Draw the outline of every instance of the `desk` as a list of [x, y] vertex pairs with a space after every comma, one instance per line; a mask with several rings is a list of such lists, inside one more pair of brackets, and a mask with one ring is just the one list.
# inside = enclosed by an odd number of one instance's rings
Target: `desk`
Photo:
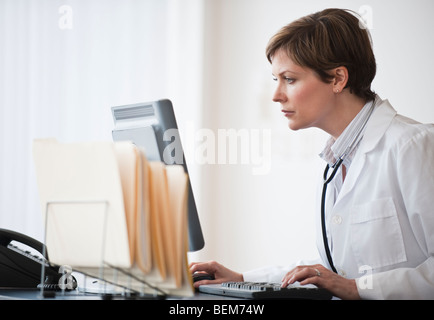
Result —
[[[75, 290], [68, 292], [63, 292], [57, 291], [53, 297], [42, 297], [40, 289], [33, 289], [1, 288], [0, 286], [0, 300], [72, 300], [146, 300], [150, 300], [154, 301], [156, 300], [144, 297], [138, 297], [123, 295], [109, 296], [105, 296], [101, 294], [85, 293]], [[203, 301], [208, 300], [241, 300], [236, 298], [230, 297], [220, 296], [196, 292], [194, 296], [185, 298], [179, 297], [167, 297], [167, 300], [174, 300], [195, 301], [199, 300]]]

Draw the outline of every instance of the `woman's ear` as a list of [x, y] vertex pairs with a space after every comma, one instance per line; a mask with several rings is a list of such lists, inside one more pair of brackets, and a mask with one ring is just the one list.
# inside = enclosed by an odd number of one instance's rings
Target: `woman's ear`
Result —
[[335, 93], [339, 93], [345, 88], [348, 81], [348, 70], [345, 66], [341, 66], [334, 69], [333, 68], [332, 75], [334, 76], [333, 81], [333, 90]]

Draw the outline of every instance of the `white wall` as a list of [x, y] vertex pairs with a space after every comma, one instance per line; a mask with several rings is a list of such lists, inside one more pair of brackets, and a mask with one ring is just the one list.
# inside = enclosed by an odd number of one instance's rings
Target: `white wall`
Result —
[[[326, 136], [316, 129], [294, 132], [289, 130], [278, 105], [271, 101], [274, 83], [264, 52], [267, 41], [280, 27], [301, 16], [329, 7], [349, 8], [358, 11], [363, 5], [372, 9], [373, 38], [378, 67], [374, 88], [383, 98], [388, 98], [399, 112], [424, 122], [434, 122], [434, 113], [431, 100], [434, 69], [434, 23], [431, 17], [434, 7], [433, 0], [368, 1], [348, 0], [181, 0], [88, 0], [0, 0], [0, 227], [13, 229], [41, 238], [41, 224], [31, 156], [31, 140], [51, 135], [61, 140], [111, 140], [111, 106], [167, 97], [173, 99], [182, 135], [188, 137], [186, 151], [206, 242], [205, 249], [191, 255], [192, 260], [214, 259], [240, 271], [268, 264], [283, 264], [316, 255], [313, 222], [317, 213], [313, 208], [317, 179], [323, 166], [317, 155], [322, 149]], [[205, 143], [203, 129], [212, 129], [216, 138], [218, 129], [231, 129], [262, 133], [271, 132], [271, 168], [263, 175], [253, 175], [254, 164], [252, 159], [246, 164], [198, 164], [202, 160], [198, 151]], [[73, 9], [73, 29], [59, 29], [59, 8], [66, 4]]]

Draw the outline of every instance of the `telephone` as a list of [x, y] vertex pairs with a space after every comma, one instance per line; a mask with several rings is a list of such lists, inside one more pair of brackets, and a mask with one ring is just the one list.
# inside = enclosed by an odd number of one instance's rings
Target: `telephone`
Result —
[[[64, 289], [69, 290], [74, 289], [78, 286], [75, 278], [69, 275], [70, 278], [66, 279], [65, 275], [62, 271], [64, 268], [49, 263], [47, 249], [45, 245], [37, 240], [23, 234], [10, 230], [0, 228], [0, 287], [29, 288], [37, 288], [41, 286], [41, 276], [42, 266], [45, 265], [44, 272], [45, 276], [43, 288], [49, 290], [57, 290]], [[24, 250], [13, 244], [12, 241], [18, 242], [36, 250], [41, 256], [33, 254], [28, 250]], [[68, 280], [68, 285], [63, 285], [65, 280]]]

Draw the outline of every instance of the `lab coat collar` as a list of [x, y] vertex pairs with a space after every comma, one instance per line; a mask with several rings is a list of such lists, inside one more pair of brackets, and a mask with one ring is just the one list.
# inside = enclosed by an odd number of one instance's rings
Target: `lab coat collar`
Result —
[[388, 100], [383, 100], [378, 104], [374, 110], [370, 120], [368, 121], [364, 137], [361, 143], [360, 147], [360, 151], [365, 154], [373, 150], [378, 143], [381, 139], [397, 113], [395, 109], [391, 105]]
[[343, 199], [355, 186], [364, 166], [366, 159], [366, 154], [373, 150], [382, 138], [397, 113], [391, 105], [388, 100], [384, 100], [376, 106], [366, 126], [366, 129], [358, 151], [357, 152], [345, 179], [335, 205], [338, 205], [339, 201]]

